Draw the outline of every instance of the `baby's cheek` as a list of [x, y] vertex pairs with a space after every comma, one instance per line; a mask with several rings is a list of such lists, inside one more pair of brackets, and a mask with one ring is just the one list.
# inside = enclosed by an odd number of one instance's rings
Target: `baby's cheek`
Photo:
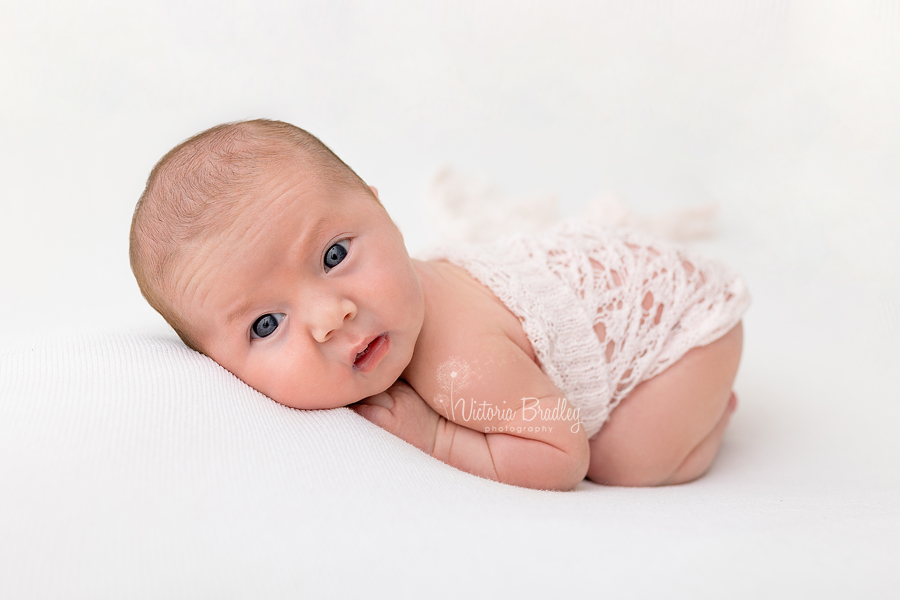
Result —
[[275, 401], [286, 406], [292, 406], [295, 399], [294, 389], [286, 375], [287, 370], [286, 366], [275, 358], [270, 361], [265, 360], [266, 356], [251, 357], [250, 361], [233, 374], [251, 387]]

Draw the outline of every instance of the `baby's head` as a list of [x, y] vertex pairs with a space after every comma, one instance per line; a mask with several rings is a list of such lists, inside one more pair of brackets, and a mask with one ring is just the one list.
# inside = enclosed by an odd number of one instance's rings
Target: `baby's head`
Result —
[[259, 120], [216, 126], [174, 147], [154, 168], [134, 213], [130, 241], [131, 266], [143, 295], [190, 347], [206, 354], [253, 387], [286, 406], [314, 409], [342, 406], [388, 389], [409, 363], [424, 317], [424, 300], [420, 284], [399, 232], [377, 199], [377, 193], [313, 135], [286, 123]]

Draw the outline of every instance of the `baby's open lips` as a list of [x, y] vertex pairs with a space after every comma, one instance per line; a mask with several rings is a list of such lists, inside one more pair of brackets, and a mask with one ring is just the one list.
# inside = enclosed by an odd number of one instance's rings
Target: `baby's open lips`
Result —
[[386, 333], [382, 333], [357, 346], [354, 350], [353, 363], [354, 369], [362, 371], [369, 371], [375, 367], [387, 351], [389, 344], [388, 338]]

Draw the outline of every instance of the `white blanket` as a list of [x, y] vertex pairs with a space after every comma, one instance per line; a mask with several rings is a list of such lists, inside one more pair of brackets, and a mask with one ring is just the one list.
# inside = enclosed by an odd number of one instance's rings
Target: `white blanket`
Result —
[[900, 438], [896, 435], [897, 383], [877, 374], [893, 364], [889, 339], [872, 333], [897, 325], [896, 314], [873, 307], [869, 330], [831, 329], [832, 342], [823, 343], [813, 324], [842, 300], [806, 307], [807, 321], [797, 307], [822, 294], [794, 287], [789, 305], [772, 297], [787, 284], [752, 276], [756, 302], [746, 321], [747, 347], [737, 389], [742, 401], [717, 462], [706, 477], [688, 485], [655, 489], [604, 488], [586, 482], [572, 493], [539, 492], [501, 485], [454, 470], [381, 431], [347, 409], [311, 413], [287, 409], [257, 393], [206, 358], [166, 336], [74, 336], [6, 349], [0, 359], [0, 597], [141, 598], [454, 597], [559, 597], [576, 592], [615, 597], [877, 597], [900, 584], [895, 566], [900, 563]]

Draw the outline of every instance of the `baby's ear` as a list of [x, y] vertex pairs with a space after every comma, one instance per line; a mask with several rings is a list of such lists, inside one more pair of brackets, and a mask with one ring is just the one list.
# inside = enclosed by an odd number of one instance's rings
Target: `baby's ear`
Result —
[[376, 199], [380, 201], [377, 188], [375, 186], [369, 185], [369, 189], [371, 190], [374, 195]]

